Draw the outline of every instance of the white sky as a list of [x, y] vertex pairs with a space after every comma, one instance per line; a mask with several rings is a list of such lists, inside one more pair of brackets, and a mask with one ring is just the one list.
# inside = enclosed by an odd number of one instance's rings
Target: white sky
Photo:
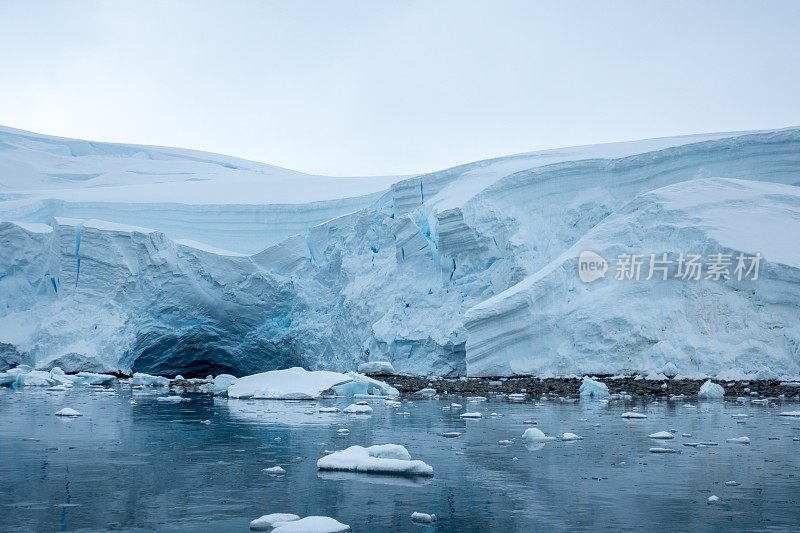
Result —
[[96, 140], [187, 147], [238, 156], [309, 172], [338, 175], [403, 174], [434, 170], [479, 159], [546, 148], [702, 132], [800, 126], [800, 1], [663, 1], [554, 2], [385, 1], [185, 2], [181, 1], [35, 2], [0, 0], [0, 124], [51, 134]]

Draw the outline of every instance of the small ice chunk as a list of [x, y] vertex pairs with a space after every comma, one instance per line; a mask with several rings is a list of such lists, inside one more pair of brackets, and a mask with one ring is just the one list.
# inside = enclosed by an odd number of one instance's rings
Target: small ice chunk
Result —
[[441, 434], [443, 435], [442, 436], [446, 438], [456, 438], [460, 436], [462, 434], [458, 432], [445, 432]]
[[501, 440], [497, 442], [499, 445], [504, 446], [512, 445], [513, 443], [513, 441], [509, 440]]
[[351, 404], [343, 410], [344, 413], [353, 414], [370, 414], [373, 412], [373, 408], [368, 405], [355, 404]]
[[320, 470], [338, 470], [368, 473], [378, 473], [408, 475], [419, 475], [428, 476], [433, 475], [433, 468], [420, 460], [413, 460], [404, 446], [393, 444], [382, 444], [365, 448], [361, 446], [352, 446], [348, 448], [325, 456], [318, 460], [317, 465]]
[[301, 519], [298, 515], [287, 513], [272, 513], [261, 517], [250, 522], [250, 529], [257, 531], [267, 531], [273, 529], [277, 525], [288, 522], [295, 521]]
[[529, 442], [538, 442], [554, 440], [556, 439], [553, 437], [546, 436], [540, 429], [531, 427], [526, 429], [522, 435], [522, 439]]
[[457, 403], [451, 403], [451, 407], [454, 408], [461, 408], [462, 406], [461, 404]]
[[155, 398], [160, 402], [179, 403], [183, 401], [184, 399], [183, 397], [176, 395], [171, 395], [169, 396], [162, 396]]
[[695, 447], [699, 446], [700, 443], [694, 442], [687, 442], [683, 443], [683, 446], [691, 447]]
[[482, 396], [470, 396], [472, 397], [467, 397], [467, 402], [483, 402], [487, 401], [487, 398]]
[[83, 416], [82, 415], [82, 414], [76, 410], [71, 408], [65, 407], [67, 408], [63, 408], [55, 413], [56, 416], [73, 417]]
[[350, 527], [332, 518], [323, 516], [309, 516], [301, 519], [279, 523], [271, 533], [337, 533], [350, 531]]
[[411, 516], [411, 520], [415, 522], [426, 523], [430, 523], [436, 521], [436, 514], [430, 514], [417, 512], [413, 512]]
[[588, 377], [584, 377], [581, 385], [579, 391], [581, 398], [598, 399], [609, 398], [609, 393], [608, 386], [601, 382], [592, 379]]
[[709, 497], [707, 501], [709, 504], [713, 504], [719, 502], [720, 500], [719, 496], [713, 495]]
[[698, 393], [698, 398], [706, 400], [711, 399], [720, 399], [724, 397], [724, 388], [720, 385], [715, 383], [708, 379], [701, 387]]
[[657, 447], [652, 447], [648, 449], [650, 453], [665, 454], [673, 453], [677, 453], [678, 450], [672, 449], [673, 448]]
[[583, 439], [583, 437], [571, 432], [565, 432], [567, 433], [563, 433], [561, 437], [563, 441], [574, 441]]
[[332, 389], [336, 395], [349, 397], [364, 396], [372, 396], [395, 397], [399, 396], [399, 391], [394, 387], [385, 382], [374, 379], [361, 373], [349, 372], [345, 375], [351, 379], [346, 383], [334, 386]]
[[780, 416], [796, 417], [800, 417], [800, 411], [786, 411], [780, 413]]
[[654, 433], [649, 435], [648, 437], [652, 439], [673, 439], [675, 435], [667, 431], [659, 431], [661, 432]]
[[518, 402], [525, 401], [527, 398], [527, 394], [521, 393], [512, 393], [508, 395], [508, 399], [513, 402]]
[[320, 409], [319, 407], [319, 412], [324, 413], [337, 413], [341, 410], [340, 409], [336, 407], [321, 407]]
[[647, 415], [643, 414], [644, 413], [630, 412], [626, 412], [621, 415], [622, 418], [631, 419], [642, 419], [647, 418]]
[[702, 441], [704, 442], [700, 442], [699, 445], [704, 446], [718, 446], [718, 444], [717, 442], [709, 441]]
[[350, 430], [345, 428], [344, 428], [336, 430], [338, 431], [336, 432], [341, 435], [346, 435], [350, 433]]
[[693, 437], [692, 436], [692, 434], [688, 433], [684, 433], [683, 432], [682, 437], [687, 438]]
[[734, 418], [748, 418], [749, 416], [749, 415], [742, 413], [735, 413], [731, 415]]
[[436, 390], [432, 388], [424, 388], [417, 391], [416, 395], [428, 398], [432, 397], [436, 395]]
[[482, 418], [482, 413], [478, 412], [465, 412], [460, 415], [460, 417], [465, 418]]
[[265, 472], [272, 475], [282, 475], [286, 473], [286, 470], [280, 466], [275, 466], [263, 469], [263, 472]]
[[117, 378], [114, 375], [88, 372], [78, 372], [76, 375], [75, 383], [87, 385], [110, 385], [114, 384]]
[[739, 486], [740, 484], [739, 482], [731, 480], [732, 481], [726, 481], [725, 484], [727, 486]]
[[750, 440], [749, 437], [743, 436], [739, 437], [726, 439], [726, 442], [742, 444], [750, 444]]

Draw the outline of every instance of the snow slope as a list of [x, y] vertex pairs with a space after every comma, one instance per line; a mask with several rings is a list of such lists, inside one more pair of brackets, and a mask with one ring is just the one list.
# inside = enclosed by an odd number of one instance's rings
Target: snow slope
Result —
[[[390, 361], [398, 372], [445, 374], [578, 373], [632, 371], [670, 363], [681, 371], [715, 375], [731, 364], [747, 372], [797, 372], [797, 295], [790, 290], [796, 272], [795, 193], [800, 182], [800, 129], [685, 137], [545, 151], [479, 162], [413, 178], [356, 179], [313, 177], [259, 164], [190, 151], [73, 141], [2, 129], [0, 137], [0, 246], [0, 295], [7, 304], [0, 312], [0, 366], [24, 362], [40, 367], [202, 375], [224, 372], [240, 375], [293, 366], [340, 371], [352, 370], [365, 361]], [[639, 247], [647, 251], [754, 250], [765, 254], [764, 277], [755, 288], [757, 300], [731, 314], [730, 306], [746, 303], [724, 284], [629, 285], [603, 291], [609, 280], [579, 286], [572, 254], [584, 245], [605, 253]], [[610, 320], [576, 320], [598, 296], [611, 309], [615, 290], [633, 300], [628, 312], [614, 311]], [[665, 296], [666, 315], [652, 305], [652, 291]], [[734, 227], [720, 223], [727, 219], [749, 221]], [[719, 349], [735, 348], [719, 360]]]

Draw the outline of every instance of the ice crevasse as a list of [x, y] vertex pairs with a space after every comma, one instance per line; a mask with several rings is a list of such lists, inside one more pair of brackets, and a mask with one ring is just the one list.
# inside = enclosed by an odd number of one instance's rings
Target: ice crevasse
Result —
[[[487, 160], [415, 177], [339, 178], [313, 176], [202, 152], [77, 141], [0, 128], [0, 245], [0, 370], [22, 364], [41, 369], [188, 375], [248, 374], [296, 366], [347, 373], [370, 361], [388, 362], [399, 373], [438, 375], [543, 375], [644, 373], [669, 369], [675, 373], [725, 378], [735, 373], [758, 377], [800, 375], [799, 257], [796, 246], [800, 230], [800, 129], [705, 135], [553, 150]], [[617, 281], [612, 274], [588, 284], [577, 279], [577, 256], [590, 249], [610, 261], [623, 253], [762, 254], [760, 279]], [[209, 222], [194, 224], [197, 213], [207, 213]]]

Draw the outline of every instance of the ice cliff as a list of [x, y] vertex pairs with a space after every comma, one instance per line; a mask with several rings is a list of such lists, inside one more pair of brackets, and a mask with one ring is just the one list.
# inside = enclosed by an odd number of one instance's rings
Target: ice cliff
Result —
[[[412, 178], [335, 178], [306, 175], [251, 162], [185, 150], [85, 142], [0, 128], [0, 297], [0, 368], [21, 362], [44, 368], [201, 375], [222, 373], [244, 374], [294, 366], [347, 372], [365, 361], [390, 361], [398, 372], [459, 375], [562, 374], [662, 371], [715, 376], [734, 370], [755, 375], [800, 374], [800, 269], [796, 246], [800, 231], [800, 129], [673, 138], [545, 151], [478, 162]], [[620, 253], [762, 253], [761, 278], [755, 281], [721, 280], [616, 281], [612, 273], [588, 285], [577, 278], [576, 256], [587, 248], [610, 260]]]

